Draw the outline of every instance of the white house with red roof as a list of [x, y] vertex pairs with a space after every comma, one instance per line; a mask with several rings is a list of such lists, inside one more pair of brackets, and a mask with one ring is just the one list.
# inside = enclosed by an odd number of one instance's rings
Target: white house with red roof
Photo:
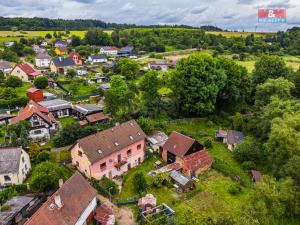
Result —
[[15, 124], [21, 121], [26, 120], [30, 122], [32, 128], [29, 133], [30, 138], [34, 140], [49, 140], [51, 132], [57, 130], [59, 127], [59, 122], [55, 120], [55, 119], [51, 112], [46, 108], [31, 100], [30, 101], [26, 106], [26, 107], [20, 110], [17, 116], [13, 118], [9, 121], [11, 125], [12, 124]]
[[100, 54], [113, 55], [117, 55], [118, 53], [118, 48], [114, 46], [104, 46], [100, 48], [100, 52], [99, 52]]
[[24, 81], [24, 82], [28, 82], [32, 81], [37, 77], [42, 75], [42, 73], [38, 70], [37, 70], [32, 66], [27, 63], [19, 63], [21, 64], [17, 64], [11, 72], [11, 75], [17, 76], [18, 77]]

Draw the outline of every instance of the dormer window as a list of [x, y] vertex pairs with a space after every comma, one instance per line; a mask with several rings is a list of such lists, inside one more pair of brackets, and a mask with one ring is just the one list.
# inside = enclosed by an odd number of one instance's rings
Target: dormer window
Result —
[[114, 146], [119, 146], [119, 143], [117, 142], [113, 143], [116, 145]]
[[139, 136], [141, 136], [141, 133], [139, 132], [136, 134]]
[[132, 140], [134, 139], [132, 135], [129, 135], [129, 139]]
[[101, 154], [102, 154], [102, 152], [99, 148], [98, 153]]

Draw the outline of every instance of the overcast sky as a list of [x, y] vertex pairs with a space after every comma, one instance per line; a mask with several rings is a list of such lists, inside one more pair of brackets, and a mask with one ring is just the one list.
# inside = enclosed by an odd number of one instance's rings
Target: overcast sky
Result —
[[[195, 26], [208, 25], [213, 25], [218, 26], [224, 29], [236, 30], [261, 31], [271, 31], [284, 30], [290, 27], [296, 26], [300, 26], [300, 0], [0, 0], [0, 16], [9, 17], [42, 17], [55, 18], [74, 19], [78, 18], [85, 19], [99, 19], [106, 22], [129, 23], [142, 24], [146, 25], [153, 24], [182, 24]], [[257, 8], [287, 8], [287, 24], [265, 24], [257, 22]]]

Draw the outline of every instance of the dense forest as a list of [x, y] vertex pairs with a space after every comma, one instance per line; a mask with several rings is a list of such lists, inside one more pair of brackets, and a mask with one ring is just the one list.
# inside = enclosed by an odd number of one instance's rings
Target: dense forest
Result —
[[[171, 26], [156, 25], [148, 26], [139, 25], [133, 24], [127, 24], [107, 23], [100, 20], [90, 19], [79, 19], [71, 20], [59, 19], [37, 18], [38, 17], [30, 18], [24, 18], [20, 17], [10, 18], [0, 17], [0, 30], [10, 30], [13, 28], [19, 30], [78, 30], [86, 30], [90, 28], [94, 28], [113, 29], [117, 28], [119, 29], [141, 27], [171, 27]], [[211, 26], [204, 26], [203, 28], [211, 31], [213, 30], [218, 31], [222, 29]], [[191, 28], [190, 26], [184, 25], [174, 25], [173, 27]]]

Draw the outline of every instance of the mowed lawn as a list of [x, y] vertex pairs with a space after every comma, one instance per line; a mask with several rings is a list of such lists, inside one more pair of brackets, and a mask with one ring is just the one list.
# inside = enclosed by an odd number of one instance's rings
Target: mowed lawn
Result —
[[[249, 196], [254, 192], [251, 188], [239, 186], [237, 182], [217, 171], [212, 168], [198, 177], [200, 181], [197, 185], [195, 193], [177, 193], [175, 189], [166, 187], [159, 188], [149, 187], [147, 193], [153, 194], [157, 199], [158, 204], [165, 203], [175, 210], [175, 215], [179, 222], [183, 223], [192, 211], [202, 218], [212, 218], [214, 221], [224, 216], [237, 217], [240, 215], [243, 205], [247, 203]], [[189, 120], [180, 120], [171, 123], [166, 126], [166, 132], [178, 131], [192, 136], [201, 142], [208, 137], [213, 137], [216, 130], [220, 128], [226, 129], [227, 125], [226, 123], [218, 125], [212, 124], [205, 119], [193, 119]], [[222, 143], [213, 142], [213, 147], [209, 151], [215, 160], [220, 160], [230, 172], [240, 176], [249, 184], [250, 183], [248, 175], [234, 159], [232, 153], [228, 151]], [[121, 199], [133, 197], [137, 195], [133, 187], [133, 180], [135, 172], [142, 172], [146, 173], [155, 168], [154, 162], [161, 159], [157, 156], [147, 160], [140, 166], [131, 170], [125, 175], [120, 196]], [[236, 195], [230, 194], [228, 190], [231, 186], [237, 186], [241, 187], [242, 192]], [[136, 205], [125, 206], [131, 208], [137, 216], [138, 209]], [[151, 177], [147, 174], [147, 181], [151, 185]], [[199, 136], [199, 132], [205, 133], [205, 136]]]

